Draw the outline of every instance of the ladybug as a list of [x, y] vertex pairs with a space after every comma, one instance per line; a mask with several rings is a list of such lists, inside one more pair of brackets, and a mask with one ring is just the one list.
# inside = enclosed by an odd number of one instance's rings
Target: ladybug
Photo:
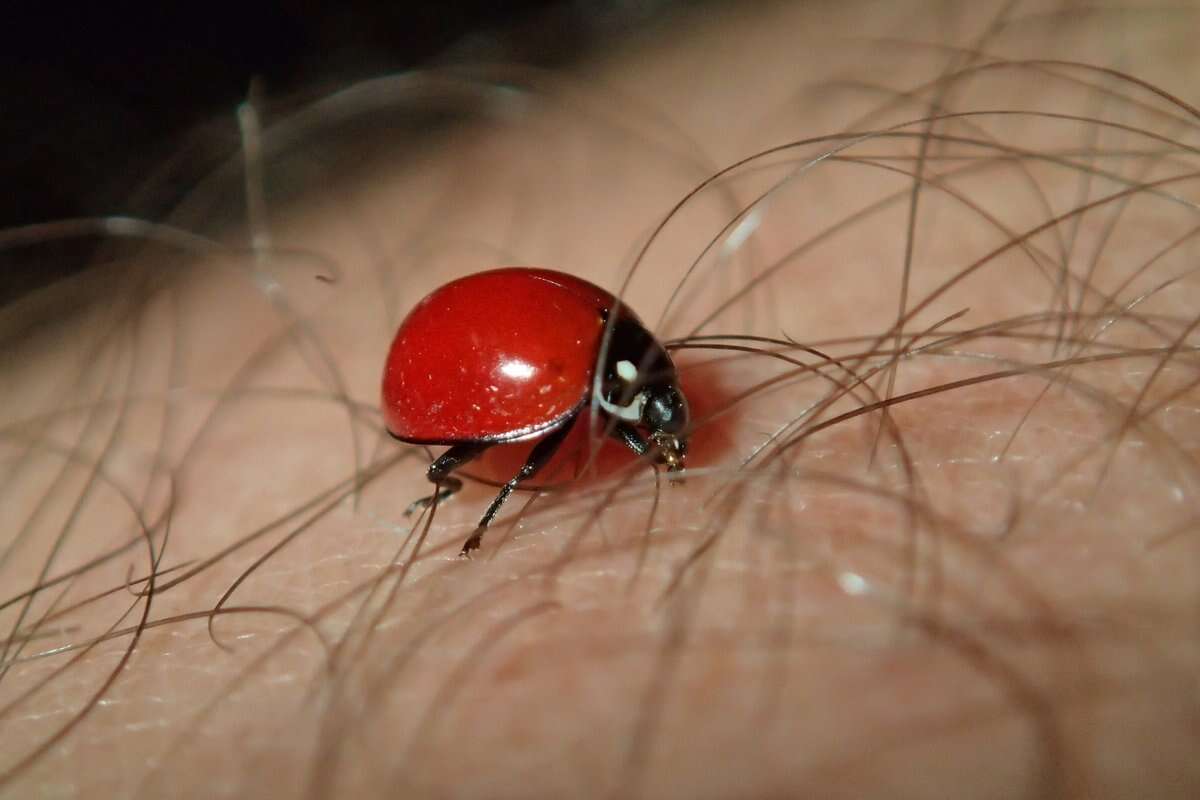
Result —
[[465, 556], [478, 547], [485, 531], [511, 493], [550, 461], [585, 408], [595, 403], [612, 437], [640, 456], [650, 455], [672, 473], [684, 467], [689, 410], [671, 357], [630, 308], [603, 289], [577, 277], [546, 269], [507, 267], [467, 276], [442, 286], [419, 302], [398, 328], [387, 357], [382, 382], [384, 424], [392, 437], [405, 443], [450, 446], [428, 469], [427, 477], [435, 486], [434, 494], [412, 504], [407, 513], [458, 492], [463, 482], [450, 474], [493, 446], [539, 439], [519, 471], [503, 485], [460, 552]]

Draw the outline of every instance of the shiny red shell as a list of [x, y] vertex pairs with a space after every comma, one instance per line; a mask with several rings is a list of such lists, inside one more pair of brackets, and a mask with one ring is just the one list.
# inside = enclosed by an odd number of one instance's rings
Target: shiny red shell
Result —
[[382, 389], [384, 420], [389, 431], [399, 439], [413, 443], [510, 442], [533, 438], [559, 427], [579, 411], [588, 398], [605, 323], [604, 314], [616, 302], [610, 293], [580, 278], [549, 270], [511, 267], [475, 274], [446, 284], [423, 299], [400, 325], [387, 356]]

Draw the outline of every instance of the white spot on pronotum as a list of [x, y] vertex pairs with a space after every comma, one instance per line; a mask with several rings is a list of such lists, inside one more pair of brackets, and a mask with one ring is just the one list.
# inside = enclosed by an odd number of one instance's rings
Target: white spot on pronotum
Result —
[[610, 402], [601, 396], [597, 397], [599, 404], [607, 413], [624, 420], [637, 423], [641, 421], [643, 409], [646, 402], [646, 392], [639, 392], [628, 405], [618, 406]]
[[636, 366], [631, 362], [627, 360], [621, 360], [616, 365], [616, 371], [619, 377], [627, 383], [632, 383], [636, 381], [638, 376], [638, 372]]

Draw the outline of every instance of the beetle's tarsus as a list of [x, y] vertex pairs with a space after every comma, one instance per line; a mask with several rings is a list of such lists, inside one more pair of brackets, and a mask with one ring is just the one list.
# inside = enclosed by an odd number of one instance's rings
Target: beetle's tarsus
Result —
[[471, 552], [479, 548], [482, 540], [482, 536], [486, 528], [480, 527], [464, 542], [459, 554], [459, 558], [470, 558]]
[[445, 476], [441, 476], [435, 483], [438, 489], [432, 494], [415, 500], [404, 511], [404, 517], [412, 516], [416, 511], [426, 509], [436, 501], [440, 503], [448, 499], [462, 489], [462, 482], [456, 478]]

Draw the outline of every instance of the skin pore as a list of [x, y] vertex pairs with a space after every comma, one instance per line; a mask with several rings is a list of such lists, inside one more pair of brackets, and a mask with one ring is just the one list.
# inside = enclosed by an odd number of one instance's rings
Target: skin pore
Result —
[[[1200, 394], [1195, 387], [1199, 180], [1194, 6], [1030, 4], [914, 5], [884, 3], [704, 6], [554, 76], [500, 67], [384, 78], [276, 118], [242, 109], [244, 150], [166, 221], [109, 221], [111, 260], [0, 315], [0, 573], [4, 589], [0, 796], [127, 797], [1194, 797], [1200, 787], [1200, 559]], [[428, 521], [402, 512], [427, 490], [428, 452], [387, 438], [377, 408], [381, 362], [395, 327], [412, 304], [448, 279], [506, 263], [562, 268], [619, 292], [673, 350], [696, 422], [682, 484], [624, 458], [560, 491], [514, 496], [471, 560], [456, 555], [495, 488], [471, 482]], [[64, 223], [2, 240], [47, 241], [88, 228]], [[443, 117], [417, 131], [396, 122], [434, 109]]]

